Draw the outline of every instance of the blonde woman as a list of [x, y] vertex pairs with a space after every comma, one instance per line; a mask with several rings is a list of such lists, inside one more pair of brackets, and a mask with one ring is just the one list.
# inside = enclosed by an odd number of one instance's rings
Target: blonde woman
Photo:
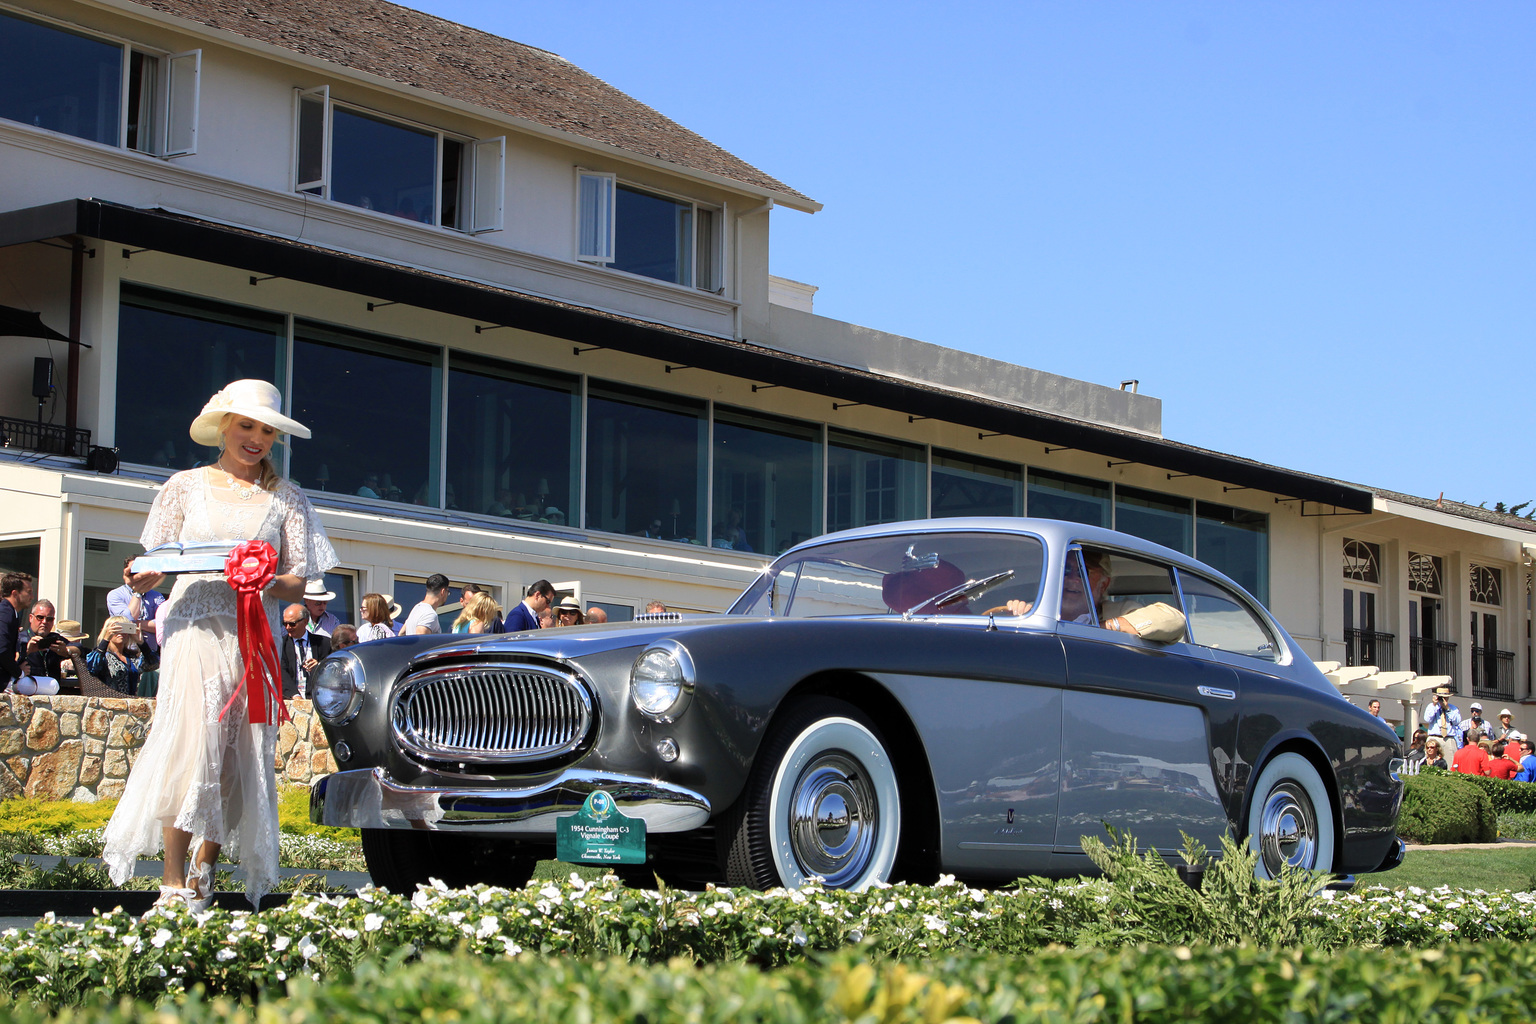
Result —
[[[114, 881], [121, 886], [132, 875], [136, 861], [164, 847], [164, 876], [157, 908], [183, 906], [195, 911], [210, 905], [215, 864], [226, 847], [246, 871], [246, 894], [254, 906], [277, 881], [278, 813], [274, 760], [278, 729], [276, 721], [252, 724], [241, 689], [244, 673], [238, 633], [236, 593], [221, 571], [178, 574], [164, 608], [157, 714], [105, 834], [104, 855]], [[307, 578], [319, 579], [339, 561], [312, 507], [297, 486], [279, 477], [268, 455], [282, 433], [309, 438], [309, 429], [281, 413], [281, 396], [272, 383], [241, 379], [216, 392], [191, 424], [190, 436], [198, 445], [220, 448], [213, 464], [175, 474], [158, 491], [140, 540], [147, 549], [164, 543], [265, 540], [277, 553], [276, 574], [261, 596], [271, 635], [280, 637], [281, 608], [303, 599]], [[139, 594], [157, 586], [163, 574], [134, 573], [128, 585]], [[195, 836], [201, 838], [188, 869], [188, 856]]]
[[92, 676], [103, 684], [120, 693], [131, 696], [135, 695], [143, 672], [153, 669], [155, 664], [143, 648], [138, 627], [125, 616], [112, 616], [107, 619], [99, 635], [97, 646], [85, 655], [85, 666]]
[[477, 634], [493, 632], [493, 624], [502, 610], [489, 595], [483, 592], [473, 592], [465, 597], [459, 614], [452, 627], [453, 633], [466, 633]]
[[357, 628], [358, 643], [393, 637], [396, 635], [391, 607], [387, 597], [379, 593], [370, 593], [363, 596], [361, 605], [363, 624]]

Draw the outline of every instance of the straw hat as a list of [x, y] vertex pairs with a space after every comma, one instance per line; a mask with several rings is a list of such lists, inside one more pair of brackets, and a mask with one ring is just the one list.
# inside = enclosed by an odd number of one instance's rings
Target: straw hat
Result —
[[281, 433], [288, 434], [307, 439], [311, 437], [310, 429], [281, 413], [281, 395], [273, 384], [261, 380], [247, 379], [232, 382], [211, 397], [190, 427], [190, 435], [196, 443], [211, 447], [219, 446], [221, 424], [225, 415], [246, 416], [272, 427]]
[[566, 610], [580, 612], [581, 608], [580, 602], [576, 600], [573, 596], [567, 596], [561, 600], [557, 606], [557, 610], [566, 611]]
[[381, 595], [384, 601], [387, 605], [392, 619], [398, 619], [403, 613], [403, 608], [399, 603], [394, 601], [392, 594], [385, 593]]
[[59, 620], [55, 626], [55, 631], [62, 635], [65, 639], [74, 642], [87, 639], [89, 634], [84, 631], [81, 624], [78, 620]]

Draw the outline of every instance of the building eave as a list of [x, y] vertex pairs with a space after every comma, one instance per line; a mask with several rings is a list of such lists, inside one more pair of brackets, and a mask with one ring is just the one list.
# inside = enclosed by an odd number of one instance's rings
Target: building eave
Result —
[[1375, 508], [1372, 490], [1141, 434], [1032, 410], [948, 389], [799, 356], [754, 343], [700, 334], [475, 282], [163, 211], [134, 208], [95, 199], [78, 199], [0, 213], [0, 247], [72, 236], [146, 249], [375, 298], [385, 297], [408, 305], [679, 364], [852, 403], [860, 403], [975, 428], [979, 433], [1006, 435], [1138, 463], [1347, 512], [1368, 513]]

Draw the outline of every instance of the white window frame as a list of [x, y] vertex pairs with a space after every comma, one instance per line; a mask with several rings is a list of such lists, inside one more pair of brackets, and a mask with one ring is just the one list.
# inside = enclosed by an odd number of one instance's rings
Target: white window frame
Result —
[[613, 173], [591, 171], [578, 167], [576, 171], [577, 185], [576, 220], [576, 260], [606, 265], [614, 260], [616, 229], [615, 207], [617, 178]]
[[[32, 11], [3, 6], [0, 11], [7, 15], [60, 31], [116, 46], [122, 51], [121, 63], [116, 148], [162, 159], [168, 159], [195, 154], [200, 101], [201, 49], [170, 53], [139, 45], [124, 37], [101, 32]], [[147, 148], [129, 147], [127, 141], [130, 87], [134, 52], [157, 61], [154, 134]], [[172, 149], [170, 142], [174, 118], [179, 115], [189, 141], [187, 145]], [[173, 109], [173, 94], [190, 77], [190, 94], [178, 109]], [[181, 70], [173, 74], [173, 66]], [[190, 71], [184, 69], [190, 61]]]
[[167, 159], [196, 154], [200, 114], [200, 95], [202, 50], [196, 49], [167, 55], [162, 60], [165, 82], [164, 99], [165, 109], [162, 151], [159, 155]]
[[[674, 285], [721, 296], [725, 293], [726, 262], [725, 226], [728, 212], [725, 204], [716, 205], [648, 185], [620, 178], [615, 173], [597, 171], [577, 166], [576, 171], [575, 260], [609, 267], [615, 259], [617, 222], [617, 187], [621, 184], [638, 191], [692, 207], [694, 236], [691, 240], [690, 284]], [[709, 282], [701, 282], [699, 230], [701, 212], [707, 212], [713, 221], [710, 251], [714, 258]]]
[[[357, 104], [334, 100], [328, 84], [306, 89], [296, 88], [293, 122], [292, 190], [301, 194], [317, 188], [320, 198], [331, 200], [331, 179], [333, 148], [333, 116], [338, 107], [375, 119], [432, 135], [435, 140], [434, 188], [431, 220], [422, 223], [426, 226], [472, 235], [503, 230], [506, 183], [506, 136], [476, 139]], [[308, 100], [322, 104], [322, 153], [319, 179], [299, 181], [301, 150], [303, 105]], [[442, 224], [443, 209], [442, 194], [445, 143], [452, 141], [462, 146], [460, 174], [469, 180], [460, 184], [460, 205], [469, 207], [460, 211], [460, 226]]]

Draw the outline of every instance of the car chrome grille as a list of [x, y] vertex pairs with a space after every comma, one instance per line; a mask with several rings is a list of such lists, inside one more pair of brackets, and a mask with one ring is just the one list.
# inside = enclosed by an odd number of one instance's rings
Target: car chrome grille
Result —
[[395, 737], [405, 751], [425, 759], [483, 763], [535, 761], [574, 751], [585, 740], [593, 722], [593, 699], [588, 689], [576, 676], [548, 668], [519, 665], [497, 666], [476, 665], [437, 668], [408, 678], [395, 699], [392, 718]]

